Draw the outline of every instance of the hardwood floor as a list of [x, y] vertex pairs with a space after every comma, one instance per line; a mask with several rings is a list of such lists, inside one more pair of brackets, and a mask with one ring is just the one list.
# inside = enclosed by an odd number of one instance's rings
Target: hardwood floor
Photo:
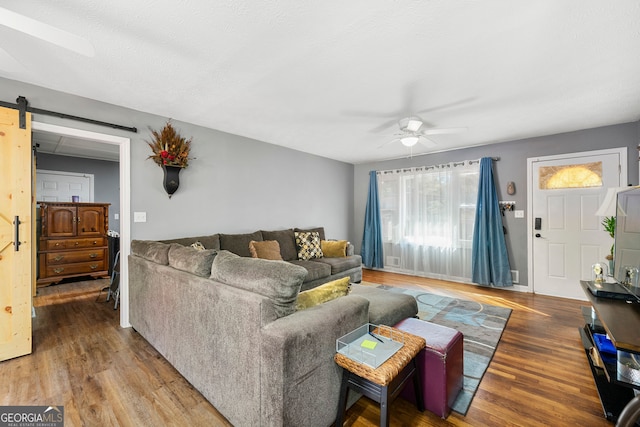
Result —
[[[97, 303], [98, 284], [94, 281], [85, 288], [70, 286], [72, 292], [56, 292], [54, 285], [35, 298], [37, 316], [34, 320], [34, 354], [0, 363], [0, 405], [65, 405], [66, 426], [97, 425], [147, 426], [156, 425], [197, 426], [229, 425], [223, 417], [144, 340], [134, 330], [119, 328], [119, 313], [111, 303], [104, 303], [105, 293]], [[391, 406], [391, 424], [395, 426], [528, 426], [551, 425], [610, 426], [604, 417], [577, 329], [582, 323], [580, 308], [584, 302], [478, 287], [435, 280], [366, 270], [363, 275], [365, 281], [409, 288], [509, 307], [513, 311], [494, 357], [465, 417], [453, 412], [445, 421], [428, 412], [420, 413], [408, 402], [398, 398]], [[347, 412], [347, 426], [375, 426], [380, 422], [378, 405], [363, 398]]]
[[34, 304], [37, 315], [33, 323], [33, 354], [0, 363], [0, 405], [64, 405], [66, 426], [226, 426], [230, 425], [200, 393], [196, 390], [138, 334], [130, 328], [124, 329], [119, 327], [119, 311], [114, 309], [113, 302], [105, 303], [106, 293], [102, 293], [99, 302], [95, 301], [100, 289], [109, 282], [87, 281], [38, 289]]

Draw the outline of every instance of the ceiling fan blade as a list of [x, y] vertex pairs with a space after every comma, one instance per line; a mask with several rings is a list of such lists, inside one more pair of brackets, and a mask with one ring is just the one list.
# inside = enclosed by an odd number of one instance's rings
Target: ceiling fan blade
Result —
[[396, 124], [396, 119], [392, 119], [387, 121], [386, 121], [381, 124], [370, 130], [371, 133], [378, 133], [383, 131]]
[[464, 127], [460, 127], [456, 128], [437, 128], [424, 130], [422, 133], [424, 135], [429, 135], [450, 134], [459, 133], [464, 132], [468, 130], [468, 128]]
[[92, 44], [88, 40], [47, 24], [3, 8], [0, 8], [0, 25], [5, 26], [67, 49], [88, 57], [95, 57], [95, 50]]
[[418, 115], [426, 113], [440, 110], [460, 105], [473, 101], [477, 98], [474, 97], [468, 97], [470, 98], [460, 99], [460, 100], [428, 108], [415, 112], [415, 114], [419, 114]]
[[23, 65], [7, 52], [4, 49], [0, 48], [0, 69], [5, 71], [9, 73], [14, 73], [27, 71]]
[[388, 141], [382, 144], [377, 147], [379, 149], [384, 147], [395, 142], [399, 142], [401, 140], [399, 139], [395, 139]]
[[428, 148], [431, 148], [438, 145], [439, 144], [430, 139], [423, 136], [417, 141], [420, 143], [420, 144]]

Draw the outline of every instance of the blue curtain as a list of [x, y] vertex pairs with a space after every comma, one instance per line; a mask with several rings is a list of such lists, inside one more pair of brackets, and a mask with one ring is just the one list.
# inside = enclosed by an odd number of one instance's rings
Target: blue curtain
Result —
[[378, 197], [378, 191], [376, 171], [369, 171], [370, 180], [369, 189], [365, 215], [365, 220], [361, 252], [364, 266], [371, 268], [384, 268], [383, 256], [382, 235], [380, 213]]
[[484, 285], [493, 285], [497, 287], [513, 286], [511, 275], [500, 210], [493, 177], [492, 164], [492, 159], [486, 157], [481, 159], [480, 164], [478, 198], [476, 208], [476, 212], [472, 250], [472, 282]]

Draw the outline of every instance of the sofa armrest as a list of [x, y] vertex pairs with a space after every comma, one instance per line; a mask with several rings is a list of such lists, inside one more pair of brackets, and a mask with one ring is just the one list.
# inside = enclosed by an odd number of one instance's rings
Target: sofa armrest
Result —
[[368, 301], [358, 296], [348, 295], [276, 320], [262, 329], [261, 350], [261, 418], [263, 425], [331, 425], [335, 420], [342, 371], [333, 360], [336, 350], [336, 339], [368, 322]]

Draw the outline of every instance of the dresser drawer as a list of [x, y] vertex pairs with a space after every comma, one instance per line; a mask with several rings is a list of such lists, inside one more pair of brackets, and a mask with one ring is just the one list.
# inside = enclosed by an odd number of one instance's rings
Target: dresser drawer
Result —
[[64, 252], [51, 252], [45, 254], [47, 266], [72, 263], [96, 261], [106, 259], [106, 249], [101, 248], [99, 249], [94, 249], [80, 250]]
[[88, 274], [107, 270], [107, 266], [105, 260], [71, 264], [51, 265], [46, 267], [46, 277], [62, 276], [87, 273]]
[[99, 237], [95, 238], [87, 238], [65, 239], [51, 239], [46, 241], [46, 250], [57, 250], [68, 249], [85, 248], [107, 246], [106, 239], [103, 237]]

